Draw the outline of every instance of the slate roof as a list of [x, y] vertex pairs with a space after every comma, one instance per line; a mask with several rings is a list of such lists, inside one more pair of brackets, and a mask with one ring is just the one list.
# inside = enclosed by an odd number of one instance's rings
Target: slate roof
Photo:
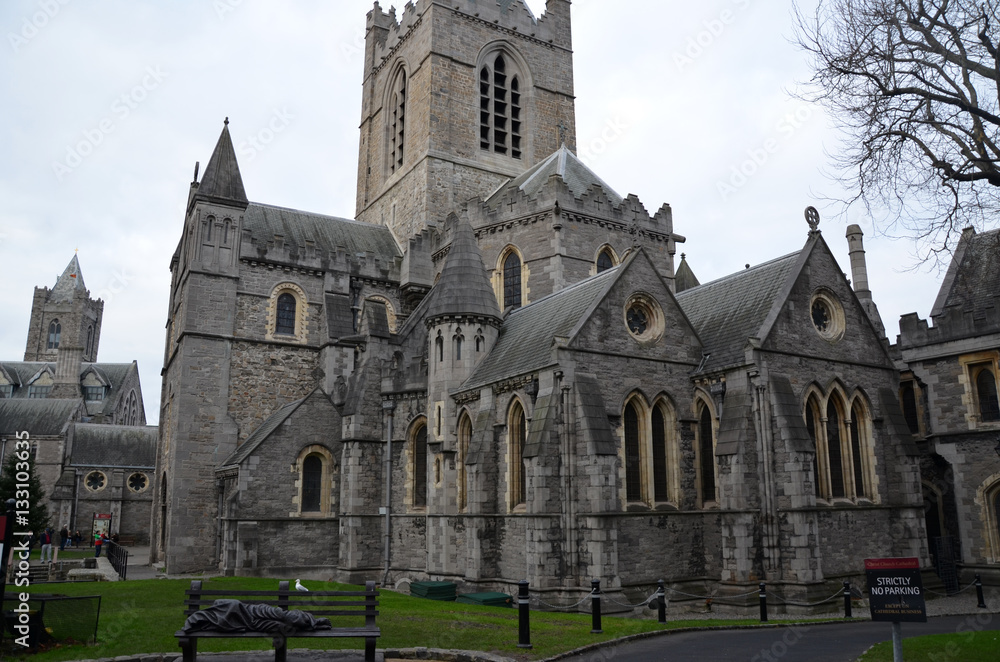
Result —
[[0, 434], [11, 435], [26, 431], [32, 436], [58, 436], [62, 434], [65, 427], [74, 418], [81, 404], [80, 400], [16, 399], [1, 399], [0, 404]]
[[311, 241], [322, 255], [335, 252], [340, 248], [352, 256], [371, 253], [390, 266], [396, 257], [402, 256], [389, 228], [384, 226], [258, 203], [251, 203], [244, 214], [244, 228], [250, 231], [254, 240], [262, 245], [274, 240], [275, 235], [281, 235], [286, 245], [304, 247]]
[[743, 361], [747, 338], [759, 336], [764, 322], [786, 284], [801, 256], [800, 251], [678, 293], [676, 299], [702, 341], [705, 353], [710, 355], [701, 369], [707, 372], [737, 365]]
[[512, 187], [521, 189], [528, 197], [535, 197], [542, 190], [550, 177], [555, 175], [561, 178], [576, 198], [580, 198], [592, 188], [601, 188], [615, 206], [621, 205], [624, 198], [605, 182], [563, 144], [560, 149], [493, 193], [487, 201], [491, 206], [502, 198], [506, 191]]
[[268, 417], [226, 460], [221, 463], [220, 467], [236, 466], [243, 462], [264, 441], [302, 405], [309, 396], [283, 406]]
[[228, 117], [211, 157], [205, 169], [195, 197], [233, 201], [244, 204], [248, 202], [228, 126]]
[[456, 224], [452, 241], [438, 282], [427, 296], [431, 299], [424, 320], [445, 316], [467, 315], [500, 319], [501, 314], [471, 225], [466, 220], [460, 220]]
[[[108, 413], [113, 410], [122, 391], [122, 387], [131, 370], [137, 370], [136, 364], [130, 363], [119, 364], [111, 363], [81, 363], [80, 374], [81, 382], [86, 373], [92, 369], [109, 385], [103, 400], [99, 403], [94, 402], [88, 404], [90, 414], [103, 413]], [[55, 375], [56, 367], [56, 362], [0, 362], [0, 368], [15, 384], [11, 400], [22, 400], [27, 399], [28, 393], [27, 387], [31, 379], [46, 367]], [[81, 389], [80, 396], [84, 394]]]
[[932, 318], [941, 315], [949, 308], [955, 308], [965, 313], [983, 313], [985, 309], [998, 307], [997, 297], [1000, 293], [1000, 229], [978, 234], [971, 229], [964, 232], [930, 314]]
[[71, 465], [78, 466], [136, 468], [155, 469], [158, 428], [154, 426], [120, 426], [85, 424], [76, 424], [74, 432]]
[[478, 388], [500, 380], [533, 372], [552, 364], [552, 346], [554, 337], [568, 337], [591, 306], [603, 295], [619, 273], [619, 266], [564, 289], [525, 307], [512, 311], [504, 321], [497, 341], [490, 353], [481, 363], [463, 386], [463, 390]]
[[73, 257], [49, 294], [49, 301], [57, 302], [60, 301], [72, 301], [75, 290], [86, 291], [86, 287], [84, 283], [82, 273], [77, 256], [74, 253]]

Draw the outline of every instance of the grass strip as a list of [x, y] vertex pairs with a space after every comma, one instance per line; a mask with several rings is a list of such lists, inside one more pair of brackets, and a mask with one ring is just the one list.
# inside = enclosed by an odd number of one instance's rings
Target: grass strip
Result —
[[[603, 616], [603, 634], [591, 635], [591, 615], [531, 611], [531, 651], [517, 648], [518, 618], [517, 609], [479, 606], [428, 600], [383, 590], [380, 594], [378, 623], [382, 632], [378, 648], [406, 648], [419, 647], [482, 651], [528, 660], [542, 659], [588, 645], [632, 635], [680, 628], [758, 625], [758, 620], [685, 620], [659, 624], [654, 617], [643, 619]], [[30, 592], [74, 596], [102, 595], [97, 646], [58, 645], [31, 656], [32, 661], [47, 662], [113, 657], [143, 653], [179, 652], [174, 634], [184, 623], [183, 608], [184, 592], [190, 585], [190, 580], [153, 579], [119, 582], [44, 584], [31, 587]], [[270, 639], [218, 639], [199, 641], [199, 653], [250, 650], [270, 650]], [[212, 578], [206, 582], [209, 586], [230, 590], [275, 590], [278, 580], [255, 578]], [[316, 650], [363, 649], [362, 639], [293, 639], [289, 643], [289, 648], [307, 648]], [[314, 590], [349, 590], [354, 587], [331, 583], [306, 582]]]
[[[1000, 631], [994, 630], [972, 631], [956, 634], [928, 635], [903, 639], [903, 649], [904, 659], [908, 662], [941, 662], [945, 661], [978, 662], [996, 662], [1000, 657]], [[893, 662], [892, 641], [878, 643], [861, 657], [857, 662]]]

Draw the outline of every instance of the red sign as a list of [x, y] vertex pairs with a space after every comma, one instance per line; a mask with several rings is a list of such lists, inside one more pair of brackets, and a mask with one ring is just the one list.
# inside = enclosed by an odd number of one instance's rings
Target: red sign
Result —
[[865, 559], [865, 570], [889, 570], [920, 569], [919, 559], [915, 558], [885, 558], [883, 559]]

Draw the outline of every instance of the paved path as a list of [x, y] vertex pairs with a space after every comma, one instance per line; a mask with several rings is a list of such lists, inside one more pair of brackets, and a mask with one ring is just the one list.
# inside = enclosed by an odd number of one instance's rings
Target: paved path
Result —
[[[876, 643], [891, 639], [891, 623], [855, 622], [842, 624], [792, 626], [773, 629], [736, 630], [667, 634], [567, 658], [566, 662], [702, 662], [706, 660], [722, 660], [729, 662], [851, 662]], [[903, 623], [903, 637], [984, 630], [994, 632], [977, 636], [995, 636], [998, 660], [1000, 655], [1000, 614], [983, 613], [971, 616], [953, 616], [932, 618], [926, 623]], [[961, 654], [941, 658], [959, 662]]]

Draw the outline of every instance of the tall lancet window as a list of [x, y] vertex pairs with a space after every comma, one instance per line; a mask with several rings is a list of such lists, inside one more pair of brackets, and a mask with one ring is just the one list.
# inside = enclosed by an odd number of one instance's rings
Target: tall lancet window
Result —
[[404, 158], [405, 132], [405, 121], [407, 98], [407, 80], [405, 71], [401, 69], [397, 74], [392, 86], [391, 109], [390, 143], [390, 172], [394, 173], [403, 166]]
[[61, 323], [57, 320], [55, 320], [50, 323], [48, 332], [47, 349], [57, 349], [59, 348], [61, 332]]
[[481, 149], [521, 159], [522, 153], [522, 104], [520, 76], [514, 71], [503, 54], [498, 54], [492, 61], [483, 66], [480, 72], [480, 113]]

